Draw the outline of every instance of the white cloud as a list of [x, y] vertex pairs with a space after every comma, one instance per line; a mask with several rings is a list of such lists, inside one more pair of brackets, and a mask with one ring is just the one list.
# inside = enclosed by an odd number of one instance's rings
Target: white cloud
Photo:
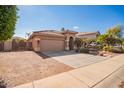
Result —
[[73, 26], [73, 29], [79, 29], [79, 27], [77, 26]]

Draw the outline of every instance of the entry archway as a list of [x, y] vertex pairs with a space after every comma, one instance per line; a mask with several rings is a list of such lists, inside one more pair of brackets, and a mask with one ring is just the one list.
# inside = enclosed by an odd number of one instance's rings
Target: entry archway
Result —
[[73, 50], [74, 48], [74, 39], [75, 38], [71, 37], [69, 39], [69, 50]]

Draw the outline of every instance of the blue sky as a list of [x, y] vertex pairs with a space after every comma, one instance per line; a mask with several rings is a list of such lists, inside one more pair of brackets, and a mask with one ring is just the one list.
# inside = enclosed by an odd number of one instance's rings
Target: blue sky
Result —
[[88, 6], [80, 5], [70, 6], [46, 6], [40, 5], [42, 6], [34, 5], [27, 5], [25, 6], [18, 6], [19, 9], [18, 14], [20, 17], [17, 22], [15, 33], [15, 36], [25, 37], [25, 34], [29, 32], [36, 31], [44, 30], [46, 29], [59, 30], [63, 27], [66, 29], [68, 29], [80, 32], [88, 32], [99, 31], [104, 34], [107, 29], [116, 25], [123, 25], [124, 23], [124, 6]]

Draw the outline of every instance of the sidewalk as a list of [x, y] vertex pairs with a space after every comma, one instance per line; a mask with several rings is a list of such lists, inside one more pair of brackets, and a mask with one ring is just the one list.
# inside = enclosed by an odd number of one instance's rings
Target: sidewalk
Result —
[[90, 87], [118, 87], [119, 83], [124, 80], [124, 62], [123, 57], [124, 59], [124, 54], [122, 54], [120, 55], [110, 59], [103, 62], [98, 63], [94, 64], [84, 67], [80, 68], [67, 72], [53, 76], [43, 79], [39, 80], [26, 84], [15, 87], [18, 88], [48, 88], [57, 88], [55, 87], [64, 88], [68, 88], [66, 87], [74, 88], [83, 87], [81, 88]]

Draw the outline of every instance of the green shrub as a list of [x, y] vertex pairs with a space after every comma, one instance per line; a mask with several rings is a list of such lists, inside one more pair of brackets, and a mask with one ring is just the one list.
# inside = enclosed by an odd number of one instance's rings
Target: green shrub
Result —
[[0, 88], [6, 88], [7, 87], [7, 83], [5, 81], [5, 79], [4, 81], [1, 77], [0, 80]]
[[117, 48], [113, 47], [111, 52], [118, 53], [124, 53], [124, 49], [122, 48]]
[[103, 46], [95, 46], [95, 48], [99, 50], [103, 49]]
[[123, 48], [119, 48], [111, 46], [104, 46], [103, 49], [105, 51], [107, 51], [115, 53], [124, 53], [124, 49]]
[[108, 51], [111, 52], [113, 48], [112, 46], [104, 46], [103, 49], [104, 51]]
[[122, 48], [122, 53], [124, 53], [124, 48]]
[[88, 48], [81, 48], [80, 51], [80, 53], [89, 53], [89, 52]]

